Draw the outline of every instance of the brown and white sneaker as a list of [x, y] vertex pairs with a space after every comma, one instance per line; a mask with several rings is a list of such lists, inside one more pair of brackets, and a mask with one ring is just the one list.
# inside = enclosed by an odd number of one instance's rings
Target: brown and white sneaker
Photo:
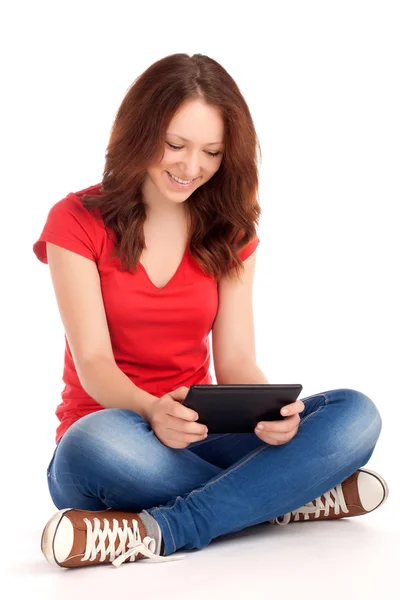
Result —
[[69, 508], [58, 511], [48, 522], [44, 529], [41, 540], [41, 548], [45, 557], [52, 565], [69, 568], [111, 563], [118, 568], [125, 561], [133, 562], [147, 557], [158, 562], [177, 560], [181, 557], [164, 557], [154, 553], [156, 549], [156, 542], [153, 538], [149, 537], [142, 521], [137, 513], [116, 511], [109, 509], [101, 511], [90, 511]]
[[318, 498], [291, 512], [268, 521], [272, 524], [285, 525], [291, 522], [300, 521], [334, 519], [357, 516], [371, 512], [381, 506], [387, 499], [389, 492], [387, 482], [378, 474], [368, 469], [359, 469], [340, 484]]

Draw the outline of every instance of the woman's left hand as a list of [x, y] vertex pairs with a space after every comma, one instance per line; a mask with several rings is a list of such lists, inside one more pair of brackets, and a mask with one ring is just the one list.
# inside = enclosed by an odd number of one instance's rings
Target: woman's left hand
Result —
[[[300, 418], [299, 414], [305, 409], [305, 404], [300, 400], [296, 401], [283, 407], [280, 412], [287, 418], [280, 421], [267, 421], [259, 422], [255, 430], [255, 434], [263, 441], [271, 445], [282, 445], [290, 441], [296, 434], [298, 430], [300, 422]], [[286, 409], [288, 411], [286, 416], [283, 412]], [[263, 429], [259, 430], [260, 425]]]

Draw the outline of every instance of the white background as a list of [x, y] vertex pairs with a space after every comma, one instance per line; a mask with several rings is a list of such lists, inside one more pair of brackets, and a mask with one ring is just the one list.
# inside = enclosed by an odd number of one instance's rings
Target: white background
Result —
[[[3, 255], [1, 330], [2, 360], [2, 511], [9, 529], [1, 548], [14, 591], [21, 585], [44, 598], [59, 598], [80, 592], [78, 581], [88, 581], [88, 570], [59, 571], [46, 563], [40, 553], [40, 532], [55, 509], [47, 493], [46, 468], [53, 451], [57, 421], [53, 413], [60, 400], [64, 351], [63, 331], [47, 266], [39, 262], [31, 249], [41, 232], [51, 206], [67, 194], [101, 182], [106, 147], [114, 115], [131, 82], [157, 59], [178, 52], [206, 54], [221, 63], [237, 82], [251, 110], [262, 149], [259, 196], [262, 208], [254, 296], [258, 364], [272, 383], [302, 383], [302, 397], [343, 386], [364, 391], [377, 405], [384, 421], [381, 436], [368, 466], [386, 477], [392, 495], [380, 511], [347, 522], [330, 522], [319, 538], [315, 524], [301, 530], [301, 546], [294, 552], [296, 539], [280, 554], [283, 532], [274, 533], [273, 554], [266, 537], [233, 541], [229, 560], [246, 574], [244, 581], [224, 578], [230, 597], [241, 597], [251, 580], [255, 594], [267, 597], [258, 565], [262, 551], [277, 575], [272, 592], [288, 598], [302, 593], [299, 578], [314, 578], [303, 591], [309, 597], [335, 597], [341, 590], [328, 587], [324, 575], [332, 576], [333, 563], [322, 562], [328, 545], [338, 544], [329, 560], [334, 561], [335, 579], [351, 591], [347, 581], [358, 567], [357, 590], [364, 585], [363, 598], [374, 598], [390, 580], [386, 561], [399, 557], [399, 506], [398, 443], [400, 427], [399, 394], [399, 240], [400, 90], [399, 2], [382, 0], [239, 2], [193, 2], [14, 2], [2, 11], [2, 92], [1, 96], [2, 156], [1, 246]], [[96, 568], [96, 581], [105, 581], [92, 594], [115, 593], [111, 584], [124, 576], [133, 586], [140, 571], [142, 592], [147, 594], [159, 570], [173, 567], [140, 564], [116, 570]], [[191, 556], [192, 577], [201, 569], [228, 568], [224, 547], [215, 544]], [[338, 562], [338, 556], [349, 543], [350, 530], [355, 535], [348, 560]], [[322, 543], [315, 557], [318, 567], [311, 567], [304, 554]], [[211, 594], [205, 577], [190, 593]], [[190, 568], [186, 561], [171, 564], [183, 574]], [[170, 597], [180, 597], [175, 588]]]

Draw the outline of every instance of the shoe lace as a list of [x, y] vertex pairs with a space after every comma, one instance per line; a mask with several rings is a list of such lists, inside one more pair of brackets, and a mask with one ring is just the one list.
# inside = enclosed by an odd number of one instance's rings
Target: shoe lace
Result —
[[[119, 567], [124, 561], [128, 560], [132, 562], [136, 561], [136, 556], [140, 553], [149, 558], [158, 562], [178, 560], [184, 557], [164, 557], [154, 554], [156, 543], [154, 539], [148, 536], [141, 540], [138, 521], [132, 518], [130, 526], [127, 519], [122, 520], [123, 526], [121, 527], [117, 519], [112, 519], [113, 525], [111, 529], [109, 520], [104, 517], [102, 525], [98, 518], [93, 518], [93, 526], [91, 520], [84, 518], [87, 528], [86, 548], [82, 561], [88, 560], [93, 561], [100, 551], [100, 562], [105, 561], [108, 555], [113, 565]], [[116, 547], [117, 538], [119, 538], [119, 545]], [[106, 541], [108, 544], [106, 548]]]
[[291, 520], [296, 521], [300, 521], [300, 515], [303, 515], [303, 520], [309, 520], [309, 514], [314, 514], [315, 518], [319, 518], [321, 511], [324, 511], [324, 516], [329, 516], [330, 509], [333, 508], [336, 515], [341, 511], [345, 513], [349, 513], [345, 500], [341, 484], [325, 493], [316, 499], [304, 505], [303, 506], [280, 517], [275, 518], [269, 521], [270, 523], [282, 525], [288, 524]]

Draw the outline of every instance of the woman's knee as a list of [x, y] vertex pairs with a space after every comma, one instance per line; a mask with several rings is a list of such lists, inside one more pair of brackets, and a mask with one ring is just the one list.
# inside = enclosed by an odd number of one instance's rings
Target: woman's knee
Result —
[[348, 422], [352, 429], [354, 435], [358, 438], [362, 437], [372, 445], [376, 444], [382, 429], [382, 419], [379, 411], [375, 403], [364, 393], [354, 389], [345, 388], [337, 391], [345, 396], [346, 401], [345, 405], [348, 410]]
[[110, 507], [122, 506], [147, 505], [149, 500], [158, 495], [165, 501], [172, 495], [168, 493], [169, 482], [166, 475], [174, 465], [177, 451], [167, 447], [157, 438], [147, 422], [136, 413], [115, 409], [109, 409], [86, 416], [79, 420], [68, 430], [61, 440], [55, 454], [55, 460], [51, 470], [53, 497], [67, 506], [73, 501], [88, 506], [85, 498], [89, 498], [90, 504], [100, 501]]
[[124, 409], [104, 409], [85, 416], [74, 423], [66, 432], [60, 441], [56, 456], [56, 471], [68, 470], [78, 463], [82, 467], [86, 464], [91, 468], [112, 464], [114, 458], [120, 454], [135, 453], [135, 445], [143, 448], [151, 431], [147, 422], [138, 414], [132, 411]]

